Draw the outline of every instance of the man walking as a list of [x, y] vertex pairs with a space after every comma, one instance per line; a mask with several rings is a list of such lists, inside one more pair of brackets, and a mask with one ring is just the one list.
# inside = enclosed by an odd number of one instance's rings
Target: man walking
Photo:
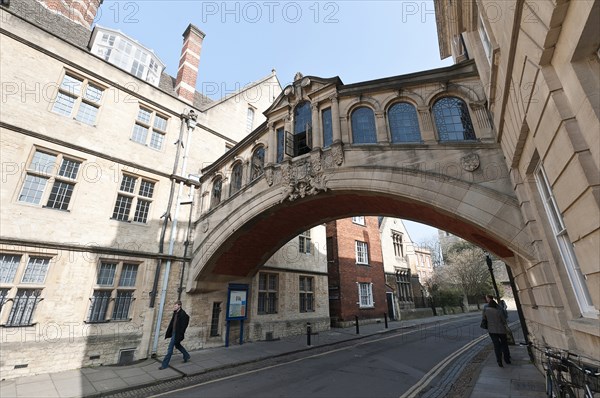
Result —
[[190, 355], [185, 348], [181, 345], [181, 341], [184, 340], [185, 332], [189, 323], [189, 317], [185, 311], [181, 307], [181, 301], [175, 301], [173, 315], [165, 335], [165, 339], [169, 338], [171, 339], [169, 344], [167, 353], [165, 356], [159, 369], [162, 370], [168, 367], [174, 348], [177, 348], [183, 355], [184, 362], [188, 362], [190, 359]]

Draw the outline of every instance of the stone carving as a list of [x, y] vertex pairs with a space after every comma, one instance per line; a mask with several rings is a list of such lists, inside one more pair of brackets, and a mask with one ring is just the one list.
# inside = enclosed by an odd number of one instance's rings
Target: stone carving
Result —
[[[298, 198], [303, 198], [308, 195], [314, 195], [322, 191], [326, 191], [325, 177], [320, 162], [320, 155], [317, 151], [319, 158], [316, 162], [311, 154], [311, 160], [304, 159], [296, 164], [290, 161], [283, 163], [281, 167], [282, 181], [284, 188], [282, 195], [281, 203], [287, 200], [292, 201]], [[313, 163], [317, 166], [319, 171], [313, 170]]]
[[331, 152], [333, 156], [336, 165], [339, 166], [343, 163], [344, 159], [344, 154], [342, 144], [341, 142], [337, 142], [332, 144], [331, 148]]
[[468, 155], [461, 158], [461, 165], [463, 169], [467, 171], [472, 172], [478, 169], [480, 165], [480, 160], [479, 156], [475, 153], [472, 153]]
[[265, 177], [269, 186], [271, 186], [273, 185], [274, 177], [274, 171], [272, 166], [269, 166], [265, 168]]

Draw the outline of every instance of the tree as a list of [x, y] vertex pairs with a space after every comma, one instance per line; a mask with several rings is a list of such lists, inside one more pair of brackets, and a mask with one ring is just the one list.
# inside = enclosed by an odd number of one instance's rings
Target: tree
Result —
[[445, 254], [445, 264], [440, 270], [444, 280], [460, 289], [465, 299], [470, 296], [482, 296], [491, 290], [491, 285], [490, 275], [485, 262], [485, 253], [482, 249], [467, 242], [458, 242], [448, 247]]

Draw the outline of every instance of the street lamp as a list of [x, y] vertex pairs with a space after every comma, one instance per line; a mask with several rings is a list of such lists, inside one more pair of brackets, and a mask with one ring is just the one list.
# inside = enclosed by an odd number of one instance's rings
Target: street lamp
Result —
[[492, 266], [493, 265], [492, 260], [490, 257], [489, 253], [486, 253], [486, 263], [491, 276], [493, 286], [495, 293], [497, 299], [500, 300], [499, 290], [498, 289], [495, 278]]

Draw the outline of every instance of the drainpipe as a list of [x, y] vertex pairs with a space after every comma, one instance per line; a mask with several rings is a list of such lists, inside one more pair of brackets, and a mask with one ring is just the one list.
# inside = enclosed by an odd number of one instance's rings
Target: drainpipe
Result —
[[184, 259], [180, 277], [180, 280], [178, 290], [178, 300], [181, 300], [181, 296], [183, 289], [183, 283], [186, 266], [188, 262], [187, 257], [190, 243], [191, 239], [192, 225], [192, 215], [194, 200], [194, 193], [193, 188], [189, 188], [191, 189], [190, 197], [190, 201], [180, 203], [183, 205], [189, 205], [188, 223], [187, 227], [186, 236], [186, 240], [184, 243], [184, 251], [183, 255]]
[[[167, 291], [171, 264], [171, 259], [169, 258], [166, 263], [164, 274], [157, 320], [156, 324], [152, 349], [152, 355], [156, 355], [158, 345], [159, 337]], [[182, 163], [181, 176], [185, 176], [189, 150], [191, 145], [191, 134], [195, 127], [197, 116], [193, 110], [190, 110], [188, 115], [184, 115], [187, 128], [187, 138], [184, 145], [183, 142], [178, 143], [184, 146], [184, 152]], [[175, 207], [171, 230], [168, 252], [169, 257], [173, 255], [177, 228], [178, 215], [181, 203], [180, 202], [184, 187], [184, 182], [180, 181], [175, 203]]]
[[[175, 183], [173, 179], [171, 179], [170, 191], [167, 206], [165, 213], [160, 217], [165, 219], [161, 229], [161, 233], [159, 241], [159, 254], [164, 254], [164, 245], [167, 226], [171, 217], [171, 210], [175, 188]], [[156, 297], [158, 292], [158, 284], [160, 276], [160, 272], [162, 265], [162, 259], [158, 259], [152, 289], [150, 293], [150, 300], [149, 307], [154, 309]], [[186, 124], [183, 120], [187, 115], [182, 115], [182, 120], [179, 136], [177, 143], [177, 147], [173, 169], [172, 174], [176, 176], [179, 162], [181, 144], [183, 141], [184, 128]]]

